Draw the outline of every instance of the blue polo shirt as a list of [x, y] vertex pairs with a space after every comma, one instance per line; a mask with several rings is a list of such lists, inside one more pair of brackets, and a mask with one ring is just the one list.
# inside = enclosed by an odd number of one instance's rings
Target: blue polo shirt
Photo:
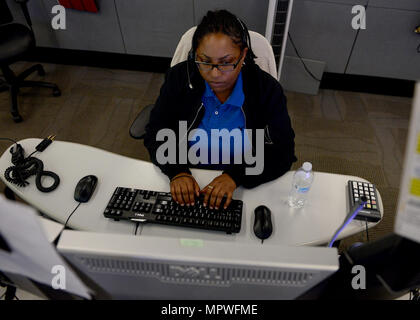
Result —
[[[232, 92], [228, 99], [222, 104], [212, 90], [207, 82], [205, 82], [205, 91], [202, 97], [202, 101], [205, 109], [205, 112], [201, 122], [197, 128], [202, 129], [207, 133], [208, 141], [208, 164], [215, 164], [212, 160], [212, 153], [217, 154], [217, 148], [219, 155], [219, 169], [224, 169], [226, 165], [222, 165], [222, 159], [223, 139], [216, 137], [212, 138], [211, 129], [226, 129], [230, 132], [234, 129], [239, 129], [241, 134], [240, 145], [234, 143], [235, 139], [231, 136], [230, 141], [230, 158], [229, 163], [233, 164], [235, 152], [243, 154], [244, 147], [250, 147], [248, 138], [245, 131], [245, 119], [244, 114], [241, 108], [245, 99], [243, 91], [242, 72], [240, 72]], [[199, 137], [197, 140], [197, 134], [195, 134], [192, 141], [187, 142], [189, 147], [200, 141]]]

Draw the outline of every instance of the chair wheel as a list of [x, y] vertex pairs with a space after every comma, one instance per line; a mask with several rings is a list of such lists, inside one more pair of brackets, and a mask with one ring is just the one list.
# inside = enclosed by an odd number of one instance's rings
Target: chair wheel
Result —
[[58, 97], [61, 96], [61, 92], [60, 89], [56, 88], [54, 89], [53, 90], [53, 95], [54, 97]]
[[13, 119], [13, 120], [15, 123], [19, 123], [23, 121], [23, 119], [19, 114], [17, 115], [12, 115]]

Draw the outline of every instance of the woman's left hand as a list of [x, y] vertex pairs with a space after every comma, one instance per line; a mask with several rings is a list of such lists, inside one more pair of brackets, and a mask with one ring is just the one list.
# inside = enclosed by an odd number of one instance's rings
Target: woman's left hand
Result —
[[232, 178], [226, 173], [217, 177], [203, 189], [200, 192], [205, 194], [204, 199], [204, 206], [209, 204], [210, 209], [219, 209], [221, 203], [224, 196], [226, 195], [226, 200], [224, 204], [224, 210], [228, 207], [232, 199], [233, 192], [236, 188], [236, 184]]

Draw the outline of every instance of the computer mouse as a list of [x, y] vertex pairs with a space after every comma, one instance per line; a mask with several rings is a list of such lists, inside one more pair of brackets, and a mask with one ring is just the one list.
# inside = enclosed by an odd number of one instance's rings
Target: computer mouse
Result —
[[88, 175], [88, 176], [83, 177], [78, 183], [75, 189], [74, 196], [74, 198], [76, 201], [84, 203], [89, 201], [95, 189], [98, 179], [96, 176], [92, 175]]
[[270, 237], [272, 233], [272, 229], [271, 213], [270, 209], [263, 205], [257, 207], [254, 211], [255, 218], [254, 221], [254, 232], [256, 236], [262, 240], [266, 239]]

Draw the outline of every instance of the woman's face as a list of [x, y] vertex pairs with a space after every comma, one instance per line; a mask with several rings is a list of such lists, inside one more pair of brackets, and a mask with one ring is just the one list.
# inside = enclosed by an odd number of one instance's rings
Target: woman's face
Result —
[[[199, 61], [215, 64], [236, 63], [241, 55], [240, 47], [232, 41], [230, 37], [221, 33], [213, 33], [205, 35], [201, 41], [196, 51], [196, 60]], [[234, 86], [237, 78], [239, 74], [248, 49], [246, 47], [238, 64], [233, 71], [222, 72], [215, 68], [208, 71], [204, 71], [199, 68], [199, 71], [201, 75], [215, 93], [230, 93]]]

